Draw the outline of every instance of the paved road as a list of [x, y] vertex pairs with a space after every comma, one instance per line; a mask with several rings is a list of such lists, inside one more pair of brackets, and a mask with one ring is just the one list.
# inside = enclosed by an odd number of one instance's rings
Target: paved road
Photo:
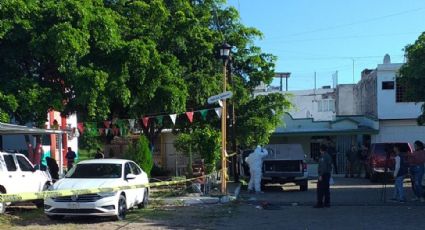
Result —
[[[425, 203], [415, 202], [408, 202], [404, 204], [395, 203], [388, 201], [392, 196], [394, 185], [372, 184], [365, 179], [335, 178], [336, 184], [331, 187], [332, 208], [317, 209], [311, 208], [315, 201], [315, 181], [310, 181], [309, 185], [310, 189], [306, 192], [298, 192], [298, 186], [284, 186], [283, 190], [277, 186], [266, 189], [264, 194], [254, 195], [244, 193], [240, 195], [246, 201], [237, 208], [237, 214], [225, 222], [217, 222], [216, 229], [335, 229], [425, 229]], [[409, 187], [405, 189], [408, 198], [413, 198], [409, 183], [404, 184]]]

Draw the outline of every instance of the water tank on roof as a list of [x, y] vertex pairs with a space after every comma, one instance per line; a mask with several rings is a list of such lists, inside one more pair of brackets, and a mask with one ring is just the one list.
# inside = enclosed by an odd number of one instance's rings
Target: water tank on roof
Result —
[[390, 64], [391, 63], [391, 59], [389, 54], [387, 54], [384, 56], [383, 63], [384, 64]]

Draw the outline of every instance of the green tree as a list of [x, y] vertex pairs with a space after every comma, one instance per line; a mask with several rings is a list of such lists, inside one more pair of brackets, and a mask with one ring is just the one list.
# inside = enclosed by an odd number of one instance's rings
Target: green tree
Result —
[[[47, 110], [52, 109], [68, 114], [76, 111], [81, 121], [98, 121], [115, 118], [139, 118], [145, 115], [179, 113], [193, 109], [206, 107], [206, 98], [222, 92], [222, 61], [216, 58], [218, 47], [225, 41], [233, 46], [229, 89], [234, 93], [232, 100], [237, 114], [237, 140], [244, 145], [252, 145], [256, 142], [267, 143], [268, 134], [278, 122], [281, 110], [289, 107], [285, 97], [268, 95], [261, 101], [252, 97], [253, 89], [262, 82], [269, 84], [274, 76], [275, 55], [264, 53], [253, 42], [263, 36], [260, 31], [242, 24], [236, 9], [226, 6], [223, 0], [73, 0], [3, 0], [0, 4], [0, 79], [0, 91], [5, 95], [15, 95], [17, 108], [0, 107], [21, 123], [34, 122], [39, 125], [45, 122]], [[206, 122], [217, 130], [220, 126], [219, 118], [211, 118], [207, 121], [190, 124], [184, 117], [180, 117], [175, 127], [169, 120], [158, 122], [152, 120], [143, 131], [151, 144], [164, 127], [172, 128], [177, 132], [186, 132], [204, 127]], [[257, 107], [262, 102], [270, 104], [260, 114]], [[272, 109], [276, 112], [267, 120], [262, 117]]]
[[150, 173], [153, 167], [153, 161], [152, 154], [149, 148], [149, 143], [146, 137], [142, 135], [136, 142], [129, 146], [129, 148], [125, 156], [126, 159], [129, 159], [133, 161], [139, 165], [143, 170], [145, 172], [150, 176]]
[[10, 121], [10, 114], [12, 114], [16, 109], [18, 105], [17, 106], [17, 102], [16, 98], [12, 95], [4, 95], [0, 90], [0, 122], [2, 122], [6, 123]]
[[[417, 39], [414, 44], [407, 45], [405, 48], [406, 58], [407, 56], [407, 62], [400, 68], [399, 73], [399, 81], [407, 90], [405, 91], [406, 95], [406, 99], [410, 101], [421, 102], [425, 101], [425, 31]], [[425, 124], [425, 104], [422, 104], [422, 114], [419, 115], [417, 120], [420, 125]]]
[[260, 95], [256, 97], [240, 107], [239, 114], [240, 114], [237, 118], [237, 130], [239, 134], [237, 137], [241, 146], [253, 148], [253, 146], [267, 144], [272, 133], [278, 125], [282, 124], [281, 118], [284, 112], [291, 107], [291, 103], [287, 100], [286, 96], [280, 93], [274, 93], [266, 96]]
[[[208, 126], [196, 129], [191, 133], [180, 133], [177, 137], [175, 141], [174, 145], [177, 151], [184, 154], [192, 159], [194, 153], [204, 160], [206, 167], [206, 172], [210, 173], [216, 169], [217, 162], [220, 158], [220, 133], [215, 129]], [[189, 167], [191, 167], [191, 162], [189, 162]]]

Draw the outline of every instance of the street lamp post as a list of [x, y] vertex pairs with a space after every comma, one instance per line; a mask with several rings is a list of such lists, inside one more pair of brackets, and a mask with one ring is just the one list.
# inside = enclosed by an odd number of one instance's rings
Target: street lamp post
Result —
[[[222, 144], [221, 159], [222, 172], [221, 177], [221, 193], [223, 194], [227, 194], [227, 183], [226, 178], [227, 180], [226, 153], [226, 128], [227, 110], [226, 99], [222, 100], [223, 107], [222, 105], [221, 127], [222, 138], [221, 139]], [[226, 92], [227, 72], [227, 65], [230, 55], [230, 51], [231, 47], [228, 43], [223, 43], [220, 47], [220, 56], [223, 60], [223, 92]]]

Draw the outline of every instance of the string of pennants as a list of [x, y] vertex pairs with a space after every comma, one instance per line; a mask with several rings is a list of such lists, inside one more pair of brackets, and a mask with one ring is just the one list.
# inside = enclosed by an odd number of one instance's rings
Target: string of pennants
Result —
[[160, 115], [152, 116], [145, 116], [138, 120], [136, 119], [121, 119], [105, 120], [102, 127], [98, 127], [99, 122], [80, 122], [77, 124], [77, 128], [80, 134], [83, 134], [89, 136], [106, 136], [110, 135], [117, 136], [126, 136], [129, 131], [135, 131], [139, 129], [142, 124], [146, 128], [151, 120], [155, 120], [158, 124], [162, 125], [164, 118], [168, 116], [175, 126], [176, 119], [178, 115], [185, 114], [189, 122], [192, 123], [193, 121], [194, 115], [197, 111], [200, 113], [202, 120], [206, 120], [207, 114], [209, 110], [214, 110], [217, 115], [220, 119], [222, 114], [222, 110], [221, 106], [216, 108], [199, 110], [195, 111], [191, 111], [179, 114]]

